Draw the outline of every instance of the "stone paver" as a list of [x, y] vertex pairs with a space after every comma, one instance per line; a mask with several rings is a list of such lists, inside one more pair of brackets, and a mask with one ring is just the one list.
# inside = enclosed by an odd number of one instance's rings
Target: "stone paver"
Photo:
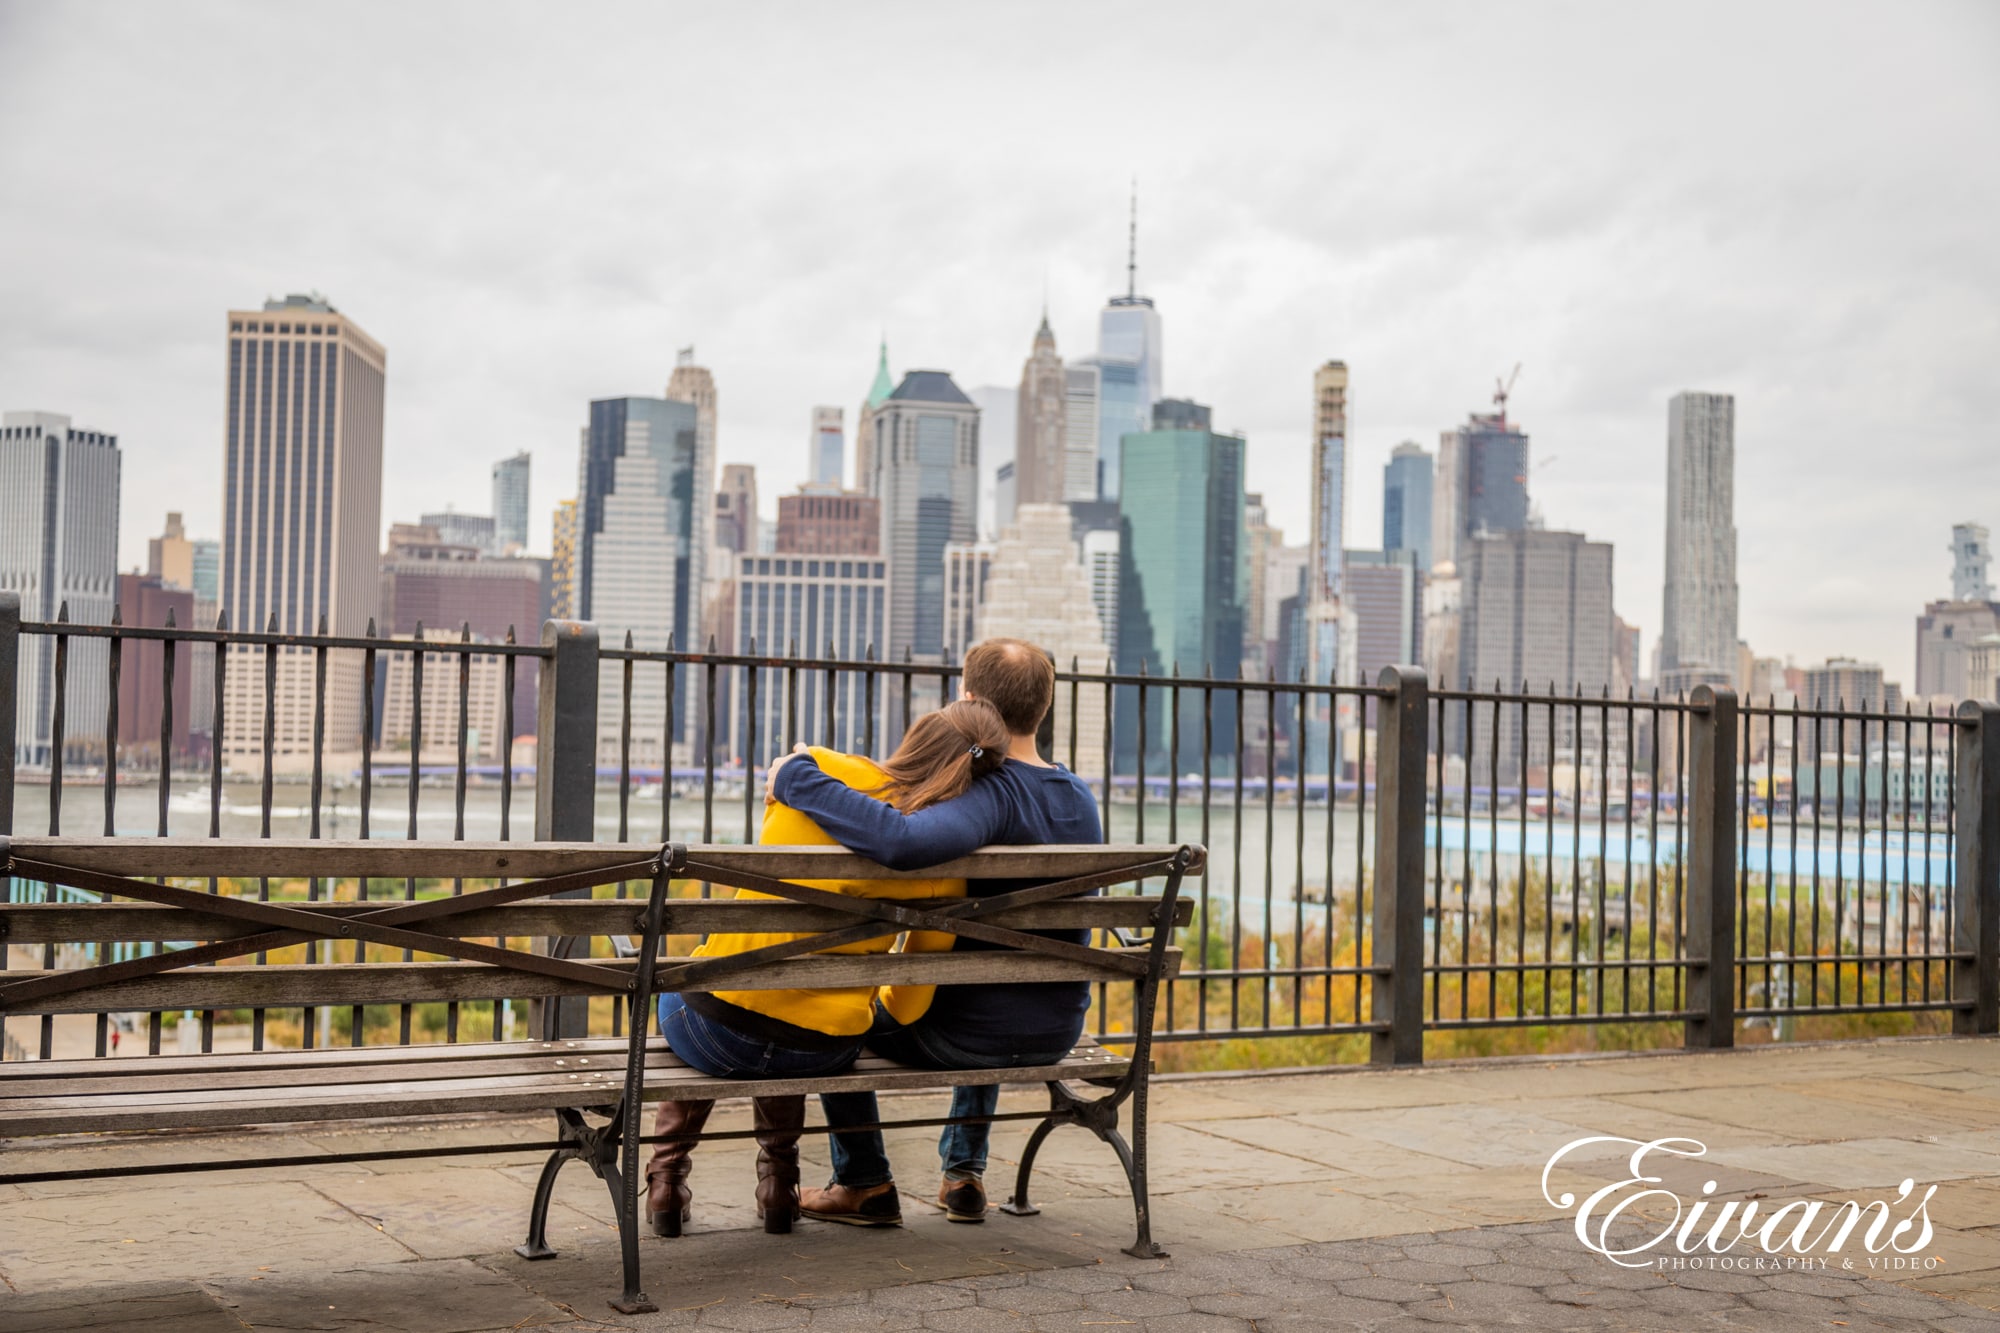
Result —
[[[906, 1228], [874, 1232], [807, 1223], [790, 1236], [763, 1235], [750, 1208], [753, 1148], [743, 1143], [705, 1145], [697, 1159], [695, 1222], [680, 1241], [645, 1240], [646, 1283], [661, 1312], [624, 1319], [604, 1305], [617, 1286], [617, 1245], [604, 1185], [574, 1166], [560, 1180], [549, 1231], [561, 1257], [533, 1264], [513, 1256], [538, 1164], [532, 1153], [0, 1188], [0, 1330], [25, 1333], [96, 1329], [167, 1333], [262, 1329], [459, 1333], [538, 1328], [583, 1330], [1144, 1330], [1149, 1333], [1311, 1330], [1828, 1328], [2000, 1330], [2000, 1114], [2000, 1041], [1920, 1039], [1696, 1054], [1458, 1063], [1425, 1069], [1161, 1081], [1153, 1099], [1154, 1229], [1173, 1257], [1139, 1262], [1122, 1254], [1133, 1220], [1120, 1175], [1105, 1145], [1072, 1130], [1052, 1137], [1034, 1176], [1040, 1216], [955, 1227], [923, 1204], [937, 1166], [927, 1131], [893, 1133], [889, 1147], [906, 1189]], [[1872, 1197], [1907, 1175], [1938, 1187], [1923, 1269], [1781, 1271], [1624, 1269], [1582, 1247], [1564, 1210], [1541, 1197], [1541, 1164], [1556, 1146], [1586, 1135], [1699, 1138], [1706, 1156], [1657, 1162], [1667, 1190], [1721, 1206]], [[327, 1144], [534, 1141], [548, 1131], [537, 1119], [505, 1118], [422, 1129], [390, 1124], [319, 1125], [252, 1135], [160, 1134], [61, 1145], [1, 1144], [9, 1163], [52, 1169], [95, 1162], [310, 1152]], [[1622, 1176], [1626, 1149], [1598, 1144], [1565, 1160], [1550, 1185], [1579, 1196]], [[1011, 1124], [995, 1130], [990, 1186], [1004, 1193], [1028, 1130]], [[1662, 1196], [1632, 1211], [1647, 1236], [1663, 1231], [1676, 1205]], [[807, 1174], [825, 1172], [824, 1141], [806, 1140]], [[724, 1105], [713, 1124], [743, 1127], [743, 1108]], [[1006, 1110], [1036, 1107], [1034, 1091], [1007, 1093]]]

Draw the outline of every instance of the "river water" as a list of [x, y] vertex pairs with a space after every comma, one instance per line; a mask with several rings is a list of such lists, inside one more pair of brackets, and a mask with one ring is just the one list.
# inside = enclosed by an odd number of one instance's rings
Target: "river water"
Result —
[[[1150, 800], [1142, 811], [1127, 800], [1111, 806], [1111, 838], [1119, 842], [1206, 842], [1210, 852], [1206, 889], [1210, 902], [1264, 913], [1267, 891], [1273, 909], [1325, 900], [1329, 879], [1338, 898], [1351, 898], [1358, 876], [1373, 863], [1373, 810], [1363, 822], [1352, 804], [1298, 806], [1281, 799], [1268, 817], [1261, 799], [1246, 798], [1240, 822], [1230, 796], [1217, 792], [1205, 817], [1197, 797], [1170, 811], [1164, 799]], [[1521, 857], [1560, 885], [1579, 870], [1588, 880], [1600, 864], [1615, 883], [1629, 864], [1634, 881], [1644, 881], [1651, 865], [1669, 872], [1681, 856], [1677, 832], [1663, 823], [1655, 838], [1635, 822], [1629, 842], [1622, 821], [1608, 823], [1602, 840], [1595, 820], [1522, 823], [1504, 813], [1497, 823], [1450, 814], [1425, 820], [1432, 875], [1452, 885], [1468, 876], [1482, 886], [1497, 868], [1504, 882], [1518, 874]], [[1896, 830], [1846, 828], [1837, 855], [1832, 827], [1822, 828], [1817, 851], [1804, 824], [1794, 852], [1788, 826], [1749, 832], [1739, 862], [1756, 882], [1775, 871], [1779, 881], [1901, 885], [1947, 887], [1953, 878], [1949, 843], [1942, 834], [1904, 836]], [[716, 792], [710, 838], [704, 839], [704, 809], [699, 794], [676, 793], [667, 805], [667, 837], [688, 842], [752, 841], [761, 803], [751, 806], [748, 839], [741, 785]], [[210, 803], [206, 782], [190, 776], [169, 790], [168, 829], [173, 836], [204, 837], [209, 831]], [[253, 783], [223, 784], [219, 831], [228, 838], [256, 838], [263, 829], [259, 787]], [[157, 833], [158, 792], [150, 781], [119, 786], [112, 828], [123, 837]], [[304, 783], [278, 783], [269, 816], [271, 836], [301, 838], [310, 834], [310, 790]], [[88, 836], [104, 832], [103, 788], [70, 786], [62, 792], [60, 833]], [[409, 835], [408, 787], [378, 781], [371, 798], [370, 836], [396, 839]], [[484, 784], [467, 788], [463, 836], [471, 841], [502, 838], [501, 788]], [[425, 785], [418, 788], [417, 837], [445, 841], [457, 832], [452, 788]], [[359, 788], [330, 784], [321, 802], [321, 834], [336, 839], [360, 835]], [[17, 790], [16, 832], [49, 832], [49, 787], [23, 783]], [[631, 798], [626, 835], [633, 842], [661, 838], [663, 805], [654, 786], [651, 799]], [[600, 785], [596, 794], [596, 838], [611, 842], [619, 837], [619, 801], [616, 786]], [[535, 788], [516, 783], [506, 828], [515, 840], [532, 835]]]

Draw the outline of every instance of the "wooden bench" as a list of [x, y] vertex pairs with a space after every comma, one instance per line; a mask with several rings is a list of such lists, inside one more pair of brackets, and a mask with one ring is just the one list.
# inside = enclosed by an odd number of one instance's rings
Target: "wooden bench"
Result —
[[[580, 1160], [608, 1185], [619, 1224], [624, 1290], [611, 1304], [625, 1314], [656, 1309], [640, 1287], [638, 1191], [643, 1102], [829, 1091], [923, 1089], [985, 1083], [1045, 1082], [1050, 1109], [993, 1119], [1037, 1119], [1006, 1212], [1033, 1214], [1028, 1189], [1035, 1153], [1054, 1127], [1077, 1124], [1112, 1145], [1131, 1185], [1138, 1235], [1128, 1253], [1153, 1256], [1146, 1188], [1146, 1102], [1151, 1029], [1160, 983], [1179, 968], [1171, 928], [1190, 919], [1181, 881], [1204, 867], [1199, 847], [995, 847], [923, 872], [892, 872], [838, 848], [678, 845], [17, 837], [0, 840], [0, 876], [13, 876], [16, 900], [37, 883], [82, 891], [95, 901], [0, 904], [0, 942], [10, 946], [138, 944], [156, 951], [79, 969], [0, 971], [0, 1018], [61, 1013], [301, 1010], [352, 1007], [351, 1046], [0, 1064], [0, 1137], [200, 1127], [219, 1129], [341, 1119], [554, 1111], [557, 1140], [2, 1173], [0, 1184], [547, 1148], [521, 1255], [547, 1259], [546, 1212], [560, 1167]], [[999, 1070], [909, 1069], [867, 1054], [846, 1074], [812, 1079], [718, 1080], [685, 1067], [650, 1030], [655, 997], [663, 991], [1058, 981], [1133, 983], [1133, 1051], [1121, 1056], [1087, 1038], [1060, 1064]], [[538, 1003], [544, 1040], [360, 1046], [363, 1006], [506, 1000]], [[858, 877], [1038, 880], [1039, 886], [986, 897], [896, 902], [843, 897], [788, 881]], [[944, 931], [996, 946], [974, 952], [825, 954], [816, 950], [913, 929]], [[668, 938], [722, 932], [804, 932], [806, 938], [725, 958], [667, 956]], [[562, 1037], [590, 996], [613, 996], [623, 1037]], [[219, 966], [316, 940], [316, 961]], [[1102, 944], [1079, 946], [1023, 932], [1088, 927]], [[1162, 878], [1158, 896], [1094, 896], [1097, 890]], [[271, 900], [272, 884], [308, 882], [313, 901]], [[673, 882], [715, 885], [719, 898], [671, 896]], [[619, 884], [639, 886], [643, 897], [579, 897]], [[777, 901], [728, 899], [729, 886], [771, 894]], [[364, 961], [366, 945], [402, 952], [392, 961]], [[590, 958], [590, 940], [609, 938], [614, 956]], [[418, 881], [449, 882], [451, 890], [419, 897]], [[232, 881], [255, 885], [258, 896], [217, 890]], [[1132, 1107], [1130, 1144], [1118, 1128], [1126, 1103]], [[931, 1118], [886, 1122], [884, 1127], [949, 1123]], [[1106, 1089], [1097, 1095], [1071, 1090], [1070, 1081]]]

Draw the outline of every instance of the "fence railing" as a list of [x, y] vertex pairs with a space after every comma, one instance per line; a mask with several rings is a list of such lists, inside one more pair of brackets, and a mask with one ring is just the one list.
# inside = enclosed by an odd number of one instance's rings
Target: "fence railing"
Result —
[[[1957, 1033], [2000, 1029], [2000, 706], [1970, 701], [1947, 713], [1741, 702], [1725, 688], [1647, 699], [1530, 688], [1432, 689], [1420, 670], [1390, 667], [1374, 683], [1089, 672], [1064, 669], [1043, 744], [1096, 791], [1109, 841], [1198, 841], [1210, 850], [1179, 977], [1169, 985], [1157, 1033], [1166, 1040], [1365, 1035], [1378, 1062], [1420, 1060], [1426, 1032], [1633, 1023], [1680, 1025], [1688, 1045], [1728, 1046], [1744, 1024], [1791, 1029], [1803, 1018], [1945, 1012]], [[905, 722], [955, 690], [955, 664], [604, 646], [594, 625], [550, 621], [535, 643], [432, 636], [360, 636], [29, 621], [0, 593], [0, 832], [721, 842], [754, 839], [762, 811], [761, 765], [799, 740], [878, 755], [893, 747]], [[132, 1015], [154, 1052], [172, 1027], [178, 1048], [521, 1036], [527, 1005], [276, 1015]], [[320, 899], [463, 891], [459, 884], [219, 882], [212, 891]], [[48, 1057], [57, 1047], [55, 1021], [0, 1018], [4, 1050]], [[1129, 1039], [1129, 1004], [1107, 988], [1093, 1014], [1107, 1040]], [[0, 969], [62, 966], [53, 945], [10, 947], [0, 933]], [[0, 879], [7, 901], [43, 901], [47, 886]], [[100, 1016], [91, 1049], [106, 1054], [118, 1026]], [[565, 1016], [570, 1027], [614, 1025], [609, 1013]], [[158, 946], [91, 944], [99, 957]]]

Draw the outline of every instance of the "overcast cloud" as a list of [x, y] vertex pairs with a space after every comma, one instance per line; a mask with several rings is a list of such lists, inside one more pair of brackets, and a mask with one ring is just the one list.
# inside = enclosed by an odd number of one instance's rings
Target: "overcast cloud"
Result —
[[1948, 525], [1975, 518], [2000, 530], [2000, 243], [2000, 9], [1988, 4], [1340, 5], [97, 5], [0, 2], [0, 408], [57, 410], [119, 435], [125, 451], [122, 563], [137, 563], [171, 507], [201, 536], [219, 529], [225, 311], [294, 290], [320, 289], [389, 349], [385, 523], [449, 504], [484, 511], [492, 459], [534, 451], [534, 542], [545, 548], [550, 506], [573, 493], [577, 435], [590, 397], [661, 393], [677, 347], [693, 344], [720, 386], [719, 459], [756, 463], [767, 510], [804, 475], [810, 407], [859, 402], [885, 329], [895, 369], [947, 368], [964, 387], [1017, 381], [1046, 290], [1062, 353], [1093, 351], [1096, 309], [1123, 284], [1126, 190], [1140, 179], [1140, 283], [1162, 310], [1167, 392], [1199, 399], [1250, 439], [1251, 479], [1294, 540], [1305, 537], [1311, 371], [1338, 356], [1352, 372], [1351, 545], [1380, 540], [1380, 470], [1391, 449], [1485, 410], [1495, 376], [1523, 364], [1512, 412], [1534, 437], [1533, 498], [1549, 524], [1617, 542], [1618, 610], [1654, 641], [1660, 622], [1667, 397], [1685, 387], [1736, 394], [1742, 632], [1760, 654], [1873, 657], [1910, 683], [1913, 615], [1948, 589]]

